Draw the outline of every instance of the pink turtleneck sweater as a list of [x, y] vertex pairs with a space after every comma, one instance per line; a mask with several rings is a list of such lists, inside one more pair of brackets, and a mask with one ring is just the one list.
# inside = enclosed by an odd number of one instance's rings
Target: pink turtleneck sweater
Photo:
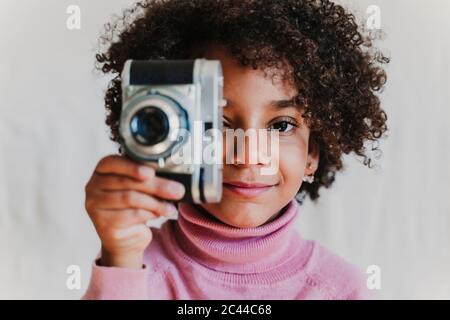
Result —
[[152, 227], [153, 238], [144, 255], [144, 268], [140, 270], [112, 267], [103, 267], [94, 262], [89, 287], [82, 299], [287, 299], [370, 299], [374, 297], [367, 288], [365, 277], [354, 267], [315, 242], [303, 239], [294, 228], [294, 222], [299, 216], [299, 205], [296, 200], [292, 200], [281, 215], [270, 222], [255, 228], [236, 228], [225, 224], [203, 213], [191, 204], [180, 203], [178, 220], [167, 220], [160, 228]]

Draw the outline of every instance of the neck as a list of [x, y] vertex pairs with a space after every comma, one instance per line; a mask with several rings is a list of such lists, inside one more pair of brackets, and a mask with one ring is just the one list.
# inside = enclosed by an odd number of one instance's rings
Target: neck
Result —
[[215, 270], [227, 272], [250, 273], [261, 272], [271, 269], [290, 258], [286, 251], [293, 245], [295, 236], [294, 223], [298, 215], [299, 204], [294, 199], [274, 215], [263, 225], [252, 228], [237, 228], [224, 223], [213, 216], [200, 206], [186, 203], [179, 203], [179, 216], [176, 228], [176, 237], [180, 247], [193, 259], [202, 264]]
[[[217, 218], [201, 206], [197, 204], [192, 204], [192, 205], [197, 212], [202, 215], [206, 218], [214, 221], [220, 224], [222, 224], [235, 228], [235, 226], [230, 225], [224, 222]], [[260, 226], [262, 226], [267, 224], [274, 220], [283, 214], [289, 206], [290, 204], [289, 202], [287, 205], [283, 207], [283, 208], [273, 215], [265, 222]]]

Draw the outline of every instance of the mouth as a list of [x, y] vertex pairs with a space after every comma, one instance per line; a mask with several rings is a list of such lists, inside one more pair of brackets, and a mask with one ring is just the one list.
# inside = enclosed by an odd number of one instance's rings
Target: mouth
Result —
[[223, 185], [225, 190], [228, 190], [237, 195], [245, 197], [255, 197], [260, 195], [274, 188], [278, 184], [253, 183], [248, 183], [240, 181], [232, 181], [228, 182], [224, 182]]

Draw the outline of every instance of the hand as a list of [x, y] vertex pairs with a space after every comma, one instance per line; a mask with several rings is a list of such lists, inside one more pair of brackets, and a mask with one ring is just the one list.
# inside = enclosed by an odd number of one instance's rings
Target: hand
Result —
[[175, 205], [165, 200], [178, 200], [183, 197], [185, 190], [181, 183], [156, 176], [154, 168], [138, 163], [119, 155], [110, 155], [100, 160], [85, 188], [86, 197], [85, 207], [93, 223], [102, 243], [101, 258], [101, 265], [141, 269], [143, 264], [143, 253], [152, 240], [152, 231], [146, 224], [147, 221], [162, 216], [170, 217], [178, 213]]

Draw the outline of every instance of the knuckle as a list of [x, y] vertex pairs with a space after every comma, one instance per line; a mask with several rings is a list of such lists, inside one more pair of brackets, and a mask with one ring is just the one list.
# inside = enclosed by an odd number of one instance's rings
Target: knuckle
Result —
[[135, 176], [139, 177], [141, 173], [140, 172], [140, 166], [137, 164], [130, 164], [131, 168], [131, 170]]
[[143, 209], [135, 209], [133, 212], [134, 215], [136, 216], [144, 219], [144, 218], [148, 217], [148, 211], [147, 211]]
[[124, 186], [128, 185], [129, 179], [125, 177], [121, 176], [116, 178], [117, 179], [116, 181], [118, 185]]
[[95, 172], [91, 177], [86, 183], [84, 187], [84, 190], [86, 194], [90, 193], [92, 189], [92, 187], [95, 181]]
[[98, 163], [96, 168], [99, 169], [103, 167], [109, 160], [109, 157], [111, 156], [106, 156], [102, 158], [101, 158]]
[[99, 234], [107, 234], [109, 225], [106, 220], [101, 218], [96, 217], [92, 219], [94, 220], [93, 221], [97, 231], [98, 231]]
[[122, 194], [122, 201], [127, 205], [134, 206], [138, 204], [138, 198], [137, 194], [133, 191], [128, 191], [123, 193]]
[[152, 237], [152, 232], [151, 234], [150, 228], [146, 227], [143, 227], [141, 231], [142, 232], [139, 232], [137, 236], [143, 242], [147, 242], [151, 241]]
[[110, 230], [106, 232], [107, 237], [112, 240], [115, 241], [119, 241], [123, 239], [121, 232], [119, 230], [113, 229], [115, 230]]
[[90, 185], [89, 181], [86, 185], [85, 183], [84, 190], [85, 194], [89, 194], [90, 192]]
[[91, 197], [86, 197], [85, 202], [85, 208], [88, 213], [90, 213], [90, 212], [92, 208], [92, 201]]
[[103, 168], [105, 166], [114, 159], [115, 159], [116, 156], [114, 155], [107, 155], [100, 159], [97, 165], [96, 170]]
[[134, 214], [135, 221], [140, 223], [144, 224], [149, 220], [152, 218], [151, 214], [149, 211], [142, 209], [138, 209], [140, 210], [136, 210], [133, 214]]

